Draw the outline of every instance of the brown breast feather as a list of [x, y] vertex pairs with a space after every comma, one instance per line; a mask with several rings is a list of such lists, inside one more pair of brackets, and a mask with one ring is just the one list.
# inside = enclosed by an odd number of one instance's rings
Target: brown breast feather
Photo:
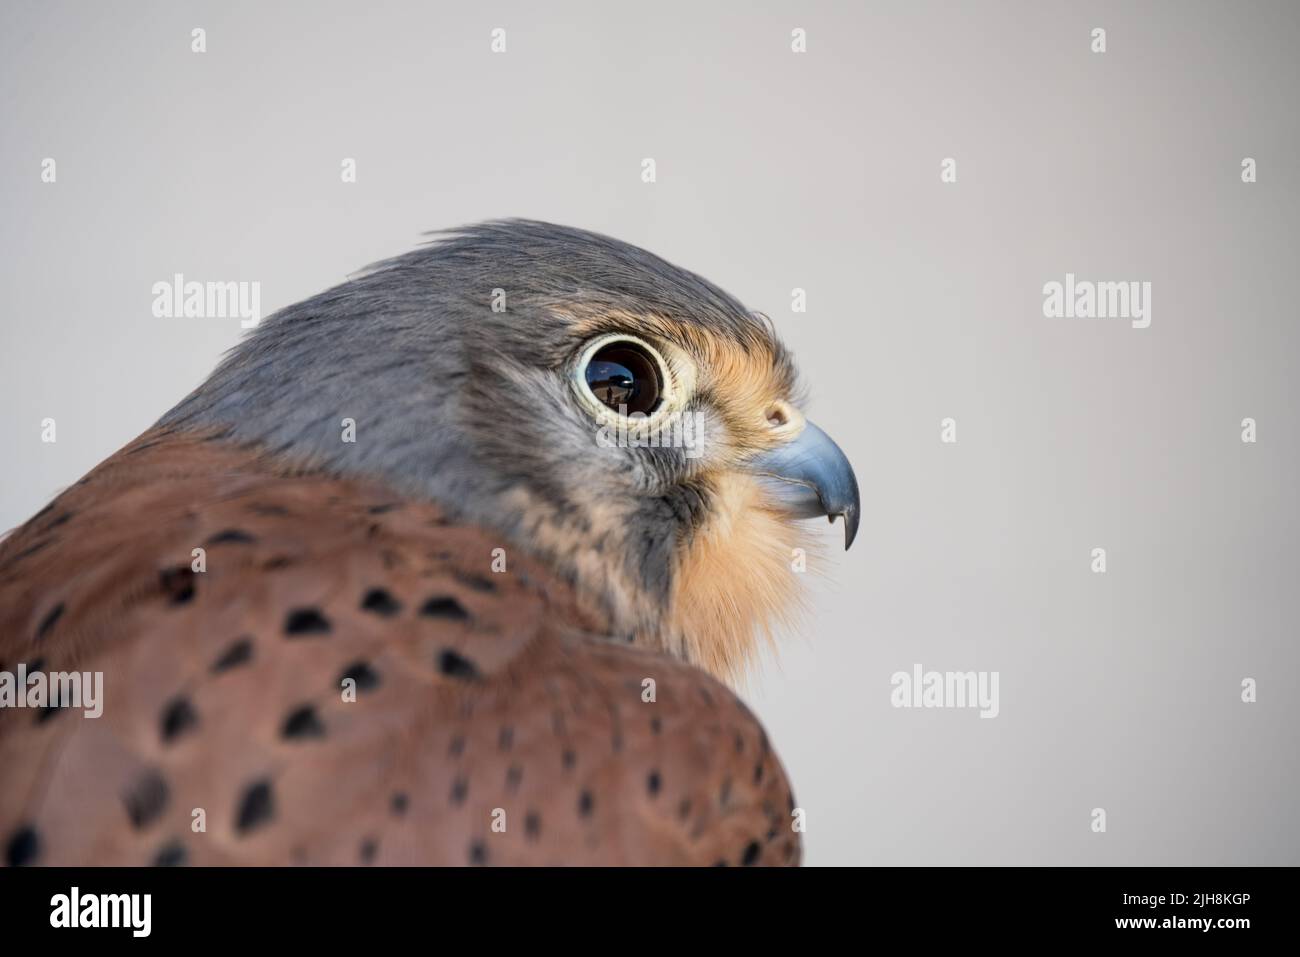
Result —
[[[483, 529], [450, 523], [435, 505], [402, 499], [380, 485], [289, 469], [258, 451], [208, 437], [154, 431], [110, 458], [0, 545], [0, 668], [104, 673], [104, 715], [91, 720], [78, 711], [0, 709], [0, 841], [9, 863], [66, 864], [793, 864], [801, 853], [789, 785], [759, 723], [733, 693], [700, 671], [669, 658], [591, 636], [568, 587], [516, 550], [508, 548], [506, 573], [490, 573], [492, 549], [503, 544]], [[191, 572], [192, 548], [206, 550], [206, 571]], [[642, 701], [643, 679], [656, 682], [656, 702]], [[343, 678], [356, 681], [356, 701], [343, 701]], [[495, 809], [505, 811], [505, 832], [492, 830]], [[202, 808], [207, 830], [193, 831], [194, 810]]]

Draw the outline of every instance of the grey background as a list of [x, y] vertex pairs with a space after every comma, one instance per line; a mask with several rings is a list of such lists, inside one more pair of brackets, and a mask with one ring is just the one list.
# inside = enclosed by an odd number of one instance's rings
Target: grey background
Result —
[[[813, 388], [812, 416], [843, 444], [861, 477], [866, 509], [858, 545], [846, 556], [834, 552], [800, 633], [788, 635], [744, 691], [779, 746], [808, 819], [808, 864], [1300, 864], [1296, 803], [1297, 543], [1297, 184], [1300, 11], [1295, 3], [660, 3], [54, 3], [6, 3], [0, 16], [0, 272], [5, 310], [0, 329], [0, 529], [15, 525], [150, 423], [203, 377], [240, 333], [237, 320], [152, 318], [150, 285], [181, 271], [190, 279], [261, 280], [265, 314], [418, 242], [422, 231], [497, 216], [531, 216], [608, 232], [698, 271], [774, 317]], [[1152, 326], [1044, 319], [1041, 286], [1069, 271], [1090, 279], [1153, 282]], [[891, 708], [889, 676], [916, 663], [935, 669], [1000, 671], [1001, 716]], [[508, 54], [489, 53], [490, 29], [508, 29]], [[1239, 441], [1242, 417], [1259, 420], [1258, 445]], [[939, 420], [957, 419], [958, 444], [939, 443]], [[1108, 574], [1090, 572], [1090, 549], [1108, 549]], [[341, 158], [357, 158], [359, 182], [340, 183]], [[58, 419], [58, 444], [39, 442], [43, 417]], [[1257, 158], [1259, 183], [1239, 181], [1243, 156]], [[208, 53], [190, 53], [192, 27], [208, 29]], [[1259, 680], [1259, 703], [1239, 702], [1245, 676]], [[40, 160], [57, 159], [58, 184], [40, 183]], [[808, 53], [789, 52], [793, 27], [808, 30]], [[1090, 832], [1091, 808], [1108, 810], [1108, 833]], [[1089, 52], [1094, 26], [1108, 30], [1108, 53]], [[939, 162], [957, 159], [958, 183], [940, 183]], [[808, 313], [790, 312], [794, 286], [808, 290]], [[659, 182], [642, 184], [639, 163], [655, 157]]]

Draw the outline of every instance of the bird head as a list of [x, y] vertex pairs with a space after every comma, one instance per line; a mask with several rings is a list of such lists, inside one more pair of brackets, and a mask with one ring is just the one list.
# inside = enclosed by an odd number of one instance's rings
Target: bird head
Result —
[[[220, 429], [234, 440], [259, 442], [274, 453], [343, 474], [380, 479], [406, 494], [434, 500], [452, 516], [497, 531], [505, 549], [520, 548], [544, 560], [573, 585], [583, 606], [609, 635], [677, 655], [725, 678], [738, 675], [771, 625], [786, 618], [798, 596], [792, 566], [803, 540], [798, 520], [818, 516], [843, 519], [847, 548], [859, 526], [860, 506], [854, 470], [834, 442], [803, 416], [794, 363], [769, 322], [705, 280], [638, 248], [594, 233], [528, 220], [475, 225], [451, 233], [264, 320], [196, 391], [164, 417], [162, 425]], [[354, 421], [354, 441], [343, 440], [342, 420]]]

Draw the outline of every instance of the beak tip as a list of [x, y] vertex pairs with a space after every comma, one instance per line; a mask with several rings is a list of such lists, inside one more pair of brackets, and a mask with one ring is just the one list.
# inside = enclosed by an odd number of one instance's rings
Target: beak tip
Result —
[[845, 552], [850, 549], [857, 535], [859, 524], [859, 515], [856, 509], [852, 509], [841, 513], [843, 519], [845, 531]]

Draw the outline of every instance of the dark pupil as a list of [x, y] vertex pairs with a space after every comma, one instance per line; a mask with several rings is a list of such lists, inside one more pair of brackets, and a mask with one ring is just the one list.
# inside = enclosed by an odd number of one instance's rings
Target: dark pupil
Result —
[[659, 375], [656, 363], [641, 350], [632, 346], [616, 344], [599, 349], [589, 362], [586, 371], [586, 380], [593, 394], [606, 405], [618, 411], [648, 413], [657, 405], [660, 393]]

